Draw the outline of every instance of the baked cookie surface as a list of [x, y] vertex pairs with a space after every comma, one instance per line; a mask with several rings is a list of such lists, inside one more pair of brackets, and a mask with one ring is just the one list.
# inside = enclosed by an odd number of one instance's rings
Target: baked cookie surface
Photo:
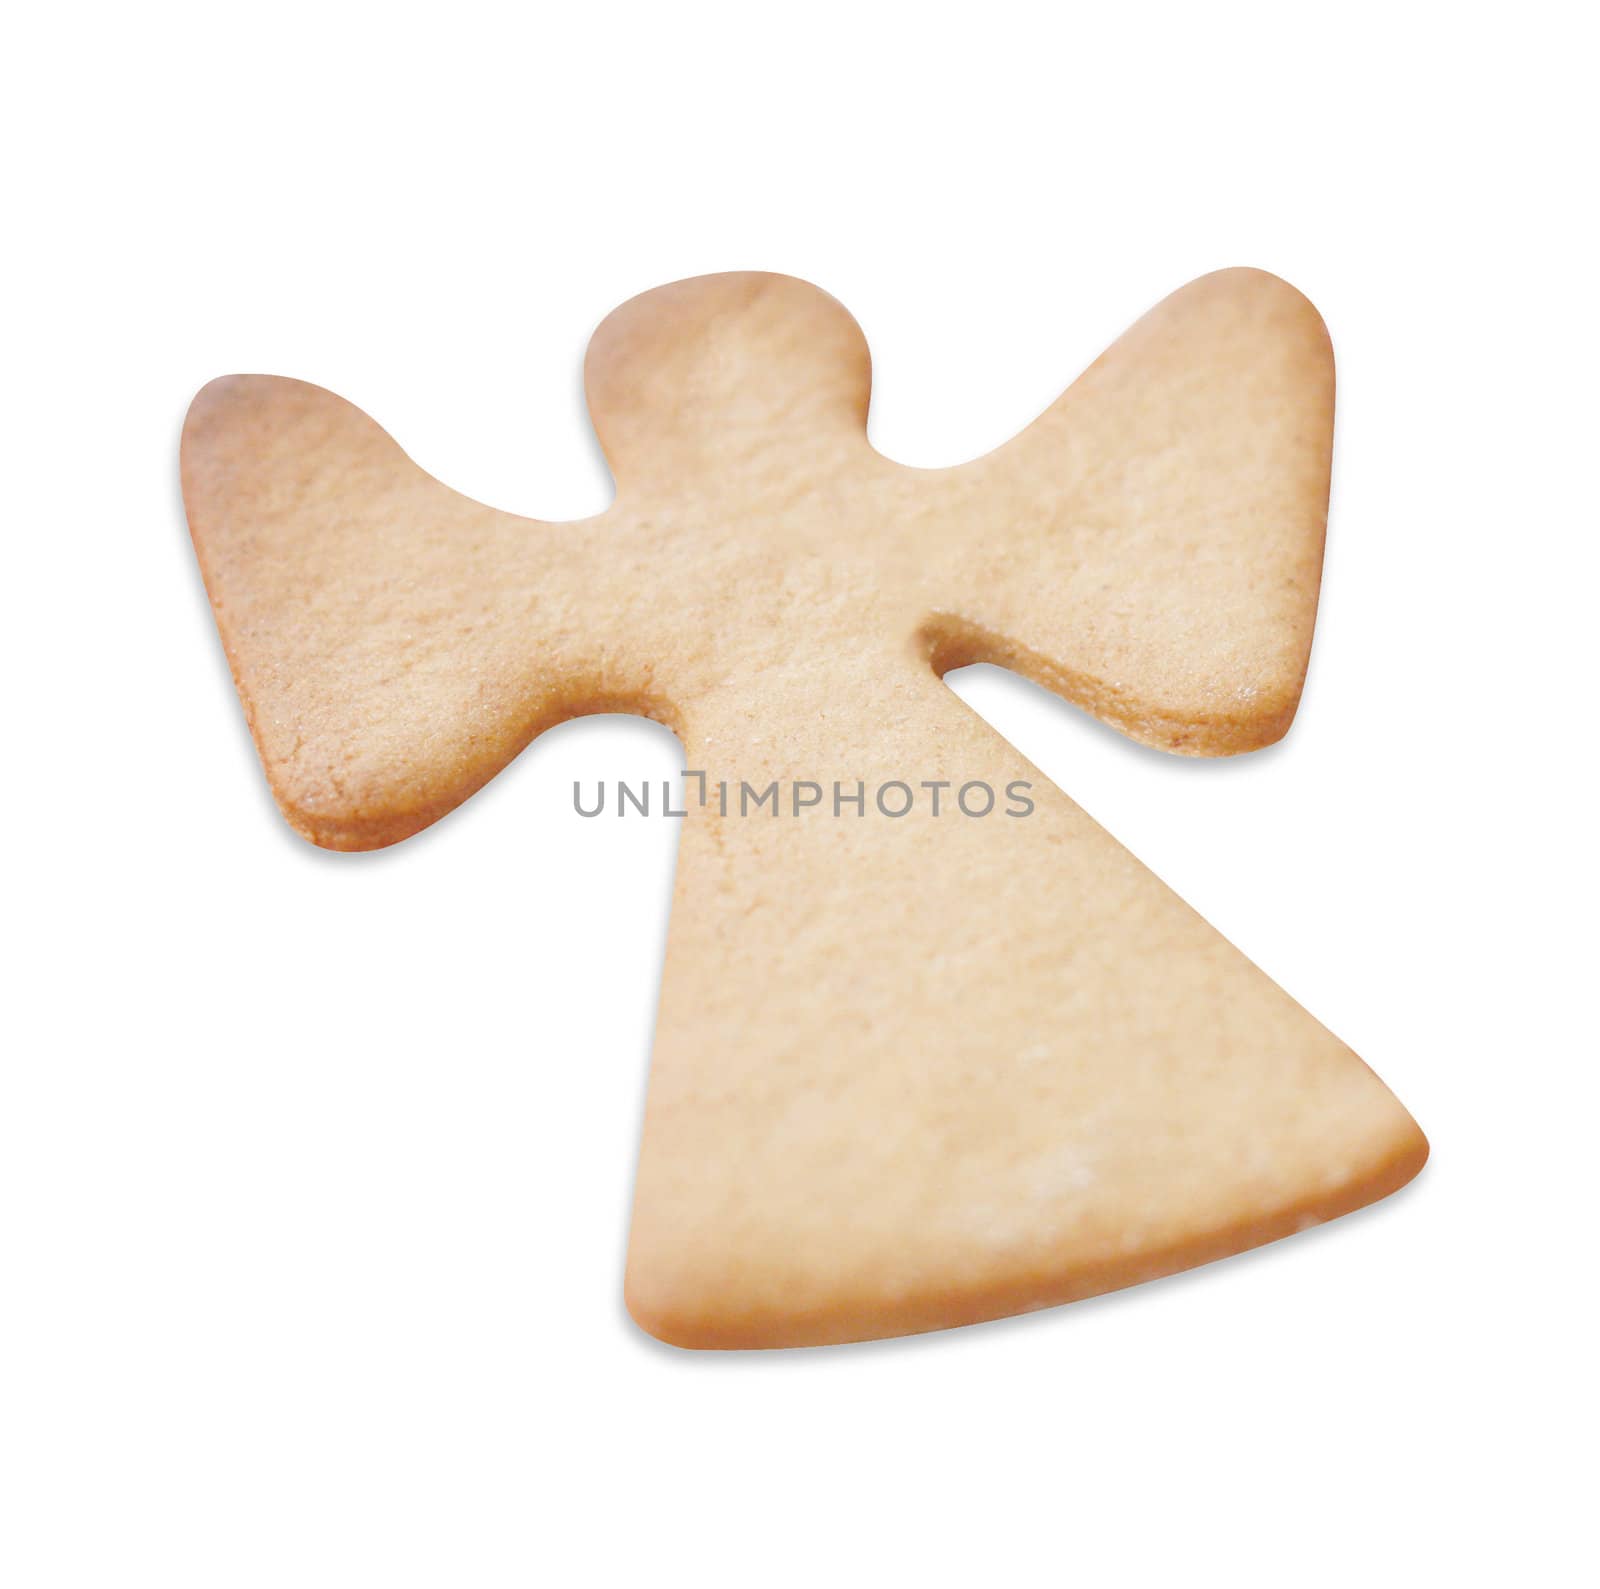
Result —
[[[711, 799], [687, 802], [626, 1269], [629, 1309], [652, 1334], [697, 1347], [814, 1344], [933, 1329], [1072, 1300], [1236, 1252], [1382, 1197], [1422, 1167], [1426, 1141], [1378, 1078], [955, 698], [938, 675], [962, 663], [993, 660], [1039, 681], [1138, 740], [1188, 754], [1234, 754], [1281, 737], [1298, 703], [1315, 619], [1332, 445], [1333, 359], [1319, 316], [1293, 288], [1259, 271], [1226, 271], [1191, 284], [1146, 315], [1016, 440], [955, 470], [908, 470], [867, 443], [868, 355], [857, 325], [831, 297], [789, 277], [741, 274], [681, 281], [624, 304], [597, 331], [585, 365], [591, 412], [618, 485], [615, 505], [595, 520], [549, 525], [487, 509], [429, 478], [368, 418], [322, 389], [272, 377], [226, 377], [197, 396], [182, 438], [184, 501], [219, 628], [273, 792], [296, 830], [331, 849], [368, 849], [406, 838], [461, 803], [547, 726], [585, 712], [634, 710], [672, 725]], [[780, 810], [722, 808], [717, 786], [778, 788]], [[993, 790], [997, 807], [974, 817], [957, 802], [963, 788]], [[875, 798], [892, 784], [914, 792], [903, 816]], [[1007, 815], [1014, 785], [1028, 785], [1027, 814]]]

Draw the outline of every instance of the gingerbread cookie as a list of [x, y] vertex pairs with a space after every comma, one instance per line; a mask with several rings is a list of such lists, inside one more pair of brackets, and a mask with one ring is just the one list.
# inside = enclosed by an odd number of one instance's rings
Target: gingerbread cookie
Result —
[[616, 504], [593, 521], [544, 525], [478, 505], [423, 474], [366, 416], [325, 391], [291, 380], [243, 375], [214, 382], [194, 400], [182, 441], [184, 501], [220, 630], [271, 786], [291, 824], [319, 845], [352, 850], [394, 843], [451, 811], [547, 727], [583, 712], [634, 711], [668, 722], [686, 745], [689, 781], [625, 1282], [629, 1307], [646, 1330], [686, 1346], [771, 1346], [842, 1341], [939, 1328], [1085, 1297], [1242, 1250], [1375, 1200], [1415, 1175], [1428, 1150], [1412, 1119], [1370, 1071], [962, 704], [939, 680], [947, 668], [987, 659], [1039, 681], [1138, 740], [1191, 755], [1242, 752], [1282, 736], [1297, 705], [1314, 624], [1328, 487], [1333, 397], [1332, 351], [1313, 306], [1276, 277], [1238, 269], [1197, 280], [1146, 315], [1015, 441], [959, 469], [915, 470], [886, 461], [866, 440], [869, 356], [855, 321], [825, 293], [788, 277], [741, 273], [678, 282], [624, 304], [596, 332], [585, 366], [591, 411], [618, 485]]

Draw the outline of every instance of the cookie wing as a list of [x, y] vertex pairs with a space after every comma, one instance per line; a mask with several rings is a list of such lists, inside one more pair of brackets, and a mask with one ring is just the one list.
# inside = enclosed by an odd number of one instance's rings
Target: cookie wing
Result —
[[609, 594], [575, 578], [574, 539], [593, 525], [548, 525], [498, 512], [451, 491], [416, 466], [386, 433], [354, 407], [319, 387], [270, 376], [233, 376], [210, 383], [195, 399], [184, 426], [180, 469], [189, 524], [226, 651], [271, 788], [290, 823], [311, 841], [335, 849], [367, 849], [394, 842], [433, 822], [477, 789], [544, 727], [585, 710], [604, 710], [609, 678], [625, 698], [634, 684], [626, 664], [591, 641]]
[[1170, 296], [1131, 328], [1034, 424], [993, 454], [945, 474], [937, 488], [951, 493], [963, 524], [982, 523], [983, 538], [950, 548], [946, 591], [932, 630], [941, 667], [986, 660], [1003, 664], [1073, 699], [1137, 740], [1189, 754], [1226, 754], [1264, 746], [1286, 733], [1300, 698], [1315, 620], [1328, 498], [1334, 397], [1333, 351], [1318, 312], [1298, 291], [1266, 272], [1235, 268], [1202, 278]]

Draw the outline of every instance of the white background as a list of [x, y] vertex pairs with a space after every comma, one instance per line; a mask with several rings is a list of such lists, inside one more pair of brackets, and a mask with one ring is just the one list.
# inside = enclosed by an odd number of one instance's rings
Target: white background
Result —
[[[1022, 8], [990, 2], [955, 14], [848, 7], [30, 7], [5, 46], [5, 473], [8, 980], [0, 1152], [0, 1578], [9, 1588], [587, 1584], [1580, 1582], [1593, 1570], [1594, 948], [1595, 309], [1593, 55], [1568, 8], [1199, 6]], [[1191, 764], [1132, 747], [1031, 686], [979, 669], [954, 687], [1387, 1078], [1432, 1138], [1435, 1157], [1415, 1186], [1371, 1210], [1254, 1255], [1076, 1308], [909, 1342], [769, 1355], [686, 1355], [643, 1337], [619, 1300], [627, 1211], [676, 827], [582, 822], [569, 809], [573, 778], [670, 776], [681, 756], [665, 730], [619, 718], [565, 726], [432, 833], [373, 857], [326, 857], [289, 835], [266, 798], [188, 548], [176, 486], [177, 429], [191, 392], [221, 371], [294, 373], [366, 407], [428, 468], [468, 494], [546, 518], [596, 511], [609, 493], [577, 387], [586, 334], [615, 302], [662, 281], [714, 268], [778, 268], [826, 285], [862, 320], [879, 369], [872, 437], [904, 461], [954, 463], [1001, 443], [1143, 309], [1197, 273], [1239, 262], [1284, 274], [1324, 310], [1341, 360], [1337, 463], [1322, 615], [1302, 715], [1284, 745], [1232, 763]]]

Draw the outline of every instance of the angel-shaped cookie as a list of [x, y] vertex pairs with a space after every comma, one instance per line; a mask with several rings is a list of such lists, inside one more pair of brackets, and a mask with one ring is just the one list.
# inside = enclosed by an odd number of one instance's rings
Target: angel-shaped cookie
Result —
[[[323, 390], [283, 378], [227, 377], [197, 396], [183, 433], [183, 486], [191, 527], [228, 656], [272, 787], [291, 824], [319, 845], [358, 850], [400, 840], [451, 811], [548, 726], [584, 712], [636, 711], [671, 724], [708, 780], [829, 790], [822, 802], [750, 812], [692, 799], [681, 840], [625, 1283], [629, 1309], [648, 1331], [686, 1346], [770, 1346], [841, 1341], [938, 1328], [1065, 1302], [1233, 1253], [1374, 1201], [1415, 1175], [1428, 1149], [1407, 1113], [1365, 1066], [972, 713], [939, 679], [947, 668], [984, 659], [1015, 668], [1144, 743], [1206, 756], [1249, 750], [1281, 737], [1296, 710], [1315, 619], [1329, 477], [1334, 375], [1326, 332], [1310, 303], [1270, 274], [1233, 269], [1195, 281], [1140, 320], [1035, 423], [994, 454], [952, 470], [913, 470], [884, 459], [866, 440], [870, 361], [858, 326], [832, 298], [791, 277], [741, 273], [680, 281], [624, 304], [596, 332], [585, 367], [591, 412], [618, 486], [614, 506], [589, 522], [541, 524], [470, 502], [423, 473], [364, 415]], [[1031, 785], [1026, 816], [1011, 801], [970, 817], [954, 792]], [[946, 795], [892, 815], [871, 794], [891, 782]]]

